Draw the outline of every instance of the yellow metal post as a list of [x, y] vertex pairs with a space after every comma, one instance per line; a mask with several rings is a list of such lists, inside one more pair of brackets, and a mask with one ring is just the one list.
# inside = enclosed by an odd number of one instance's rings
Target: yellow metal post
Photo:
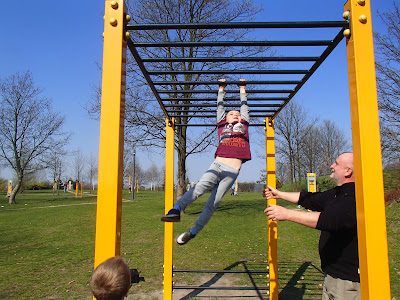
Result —
[[82, 199], [83, 196], [83, 181], [81, 184], [81, 190], [80, 195]]
[[390, 299], [390, 287], [387, 240], [382, 167], [379, 122], [376, 86], [375, 65], [374, 58], [370, 0], [349, 0], [345, 5], [345, 11], [350, 11], [350, 34], [347, 38], [347, 50], [350, 96], [352, 126], [356, 193], [358, 230], [359, 257], [360, 265], [361, 299]]
[[79, 189], [79, 184], [80, 183], [76, 182], [75, 197], [76, 198], [77, 198]]
[[[170, 120], [166, 119], [166, 157], [165, 180], [165, 215], [173, 207], [174, 203], [174, 119]], [[173, 272], [173, 222], [165, 222], [164, 225], [165, 226], [164, 231], [164, 295], [163, 300], [172, 300]]]
[[95, 267], [108, 258], [120, 254], [121, 228], [122, 193], [123, 175], [122, 177], [123, 163], [125, 96], [126, 60], [126, 47], [124, 27], [124, 22], [126, 7], [123, 0], [110, 1], [105, 0], [104, 29], [103, 64], [100, 134], [97, 208], [95, 254]]
[[[277, 221], [268, 220], [268, 251], [269, 273], [269, 291], [271, 300], [278, 300], [279, 291], [278, 288], [278, 281], [277, 238]], [[275, 149], [275, 139], [274, 120], [266, 118], [265, 121], [266, 125], [265, 129], [266, 133], [266, 170], [267, 184], [272, 187], [276, 189], [276, 172]], [[271, 204], [276, 205], [276, 199], [268, 199], [268, 205]]]

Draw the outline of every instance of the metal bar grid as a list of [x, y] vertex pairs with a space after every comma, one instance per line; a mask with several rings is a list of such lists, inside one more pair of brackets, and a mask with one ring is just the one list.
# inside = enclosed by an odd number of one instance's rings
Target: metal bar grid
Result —
[[[312, 21], [308, 22], [242, 22], [220, 23], [164, 24], [127, 24], [126, 29], [130, 31], [147, 31], [156, 30], [160, 31], [177, 30], [210, 29], [254, 29], [261, 30], [283, 28], [303, 29], [312, 30], [316, 28], [330, 28], [332, 38], [288, 40], [247, 39], [243, 41], [210, 41], [192, 42], [188, 41], [176, 42], [159, 40], [155, 38], [152, 42], [128, 39], [128, 46], [155, 97], [164, 113], [167, 119], [176, 118], [175, 126], [216, 126], [204, 120], [216, 117], [216, 102], [218, 82], [215, 78], [227, 78], [229, 88], [225, 90], [227, 95], [224, 101], [226, 108], [233, 109], [239, 108], [238, 91], [230, 88], [240, 82], [237, 78], [248, 78], [246, 91], [248, 95], [248, 104], [251, 110], [249, 115], [253, 118], [269, 118], [274, 119], [283, 108], [296, 94], [343, 38], [343, 31], [350, 26], [347, 21]], [[297, 56], [292, 54], [267, 55], [267, 50], [256, 56], [227, 56], [226, 51], [231, 47], [241, 49], [247, 47], [271, 47], [275, 50], [284, 49], [293, 49], [297, 52], [299, 48], [312, 49], [313, 54]], [[210, 49], [222, 49], [221, 56], [207, 56], [207, 52], [203, 51], [200, 57], [189, 57], [184, 54], [187, 49]], [[251, 126], [265, 126], [265, 124], [251, 122]], [[178, 55], [170, 50], [175, 48], [181, 50]], [[162, 54], [156, 54], [155, 49], [160, 50]], [[268, 63], [267, 67], [260, 67], [264, 63]], [[252, 110], [257, 107], [266, 109]], [[284, 63], [285, 69], [279, 65]], [[199, 67], [199, 62], [204, 67]]]
[[[251, 97], [251, 101], [285, 101], [289, 98], [287, 97]], [[200, 101], [204, 102], [208, 101], [213, 104], [216, 105], [216, 97], [212, 97], [214, 98], [191, 98], [192, 101]], [[166, 101], [170, 102], [175, 101], [186, 101], [190, 99], [180, 98], [161, 98], [161, 101], [165, 102]], [[230, 101], [239, 101], [239, 97], [235, 98], [225, 98], [224, 102], [227, 103]]]
[[[218, 290], [225, 291], [232, 290], [253, 291], [251, 290], [258, 291], [265, 291], [269, 290], [267, 286], [255, 286], [257, 285], [249, 286], [204, 286], [206, 285], [198, 286], [173, 285], [174, 290], [190, 289], [197, 290], [201, 289], [204, 290]], [[199, 273], [222, 274], [247, 274], [250, 276], [256, 274], [269, 274], [269, 270], [248, 270], [246, 267], [246, 270], [232, 270], [228, 269], [210, 270], [197, 270], [189, 269], [185, 270], [175, 269], [174, 268], [173, 273]]]

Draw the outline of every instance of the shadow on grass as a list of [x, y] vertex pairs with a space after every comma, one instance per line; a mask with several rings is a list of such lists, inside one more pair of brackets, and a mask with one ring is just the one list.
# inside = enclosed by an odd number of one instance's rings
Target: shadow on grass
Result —
[[320, 298], [322, 294], [323, 272], [311, 262], [303, 262], [299, 267], [299, 263], [291, 262], [293, 263], [282, 263], [278, 266], [281, 271], [279, 273], [279, 279], [280, 283], [283, 287], [279, 294], [279, 299], [287, 300], [310, 299]]
[[[216, 273], [213, 277], [199, 286], [174, 286], [174, 289], [189, 289], [194, 290], [185, 295], [179, 299], [208, 298], [212, 297], [221, 298], [233, 298], [242, 297], [260, 299], [269, 299], [268, 290], [267, 263], [250, 263], [246, 261], [238, 261], [222, 270], [175, 270], [179, 272], [208, 273]], [[323, 272], [310, 262], [290, 262], [280, 263], [278, 276], [280, 286], [279, 299], [289, 300], [320, 298], [322, 293]], [[223, 284], [219, 286], [213, 286], [221, 279], [235, 271], [240, 272], [245, 275], [248, 281], [244, 286], [227, 286], [233, 281], [225, 280]], [[210, 295], [209, 290], [218, 291], [219, 293], [215, 295]], [[233, 295], [231, 291], [235, 291], [237, 295]], [[241, 273], [232, 273], [237, 275]]]

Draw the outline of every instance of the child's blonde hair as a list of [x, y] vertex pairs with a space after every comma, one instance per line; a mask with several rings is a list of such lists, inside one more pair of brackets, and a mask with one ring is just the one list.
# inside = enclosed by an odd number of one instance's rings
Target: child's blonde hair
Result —
[[131, 286], [131, 281], [130, 270], [128, 265], [124, 259], [118, 256], [109, 258], [102, 263], [97, 266], [92, 275], [90, 279], [90, 288], [93, 294], [97, 300], [122, 300], [127, 295], [129, 290]]

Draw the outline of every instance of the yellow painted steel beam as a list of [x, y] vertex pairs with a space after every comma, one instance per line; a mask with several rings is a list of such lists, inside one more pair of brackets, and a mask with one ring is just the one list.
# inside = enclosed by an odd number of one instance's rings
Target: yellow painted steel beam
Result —
[[123, 0], [111, 1], [105, 0], [104, 31], [103, 65], [100, 134], [97, 207], [95, 253], [95, 267], [108, 258], [120, 254], [121, 230], [122, 190], [123, 176], [122, 178], [123, 165], [125, 94], [126, 60], [126, 46], [124, 28], [125, 15], [126, 7]]
[[[165, 215], [173, 207], [174, 203], [174, 119], [168, 120], [167, 118], [166, 123], [166, 157], [165, 180]], [[164, 225], [164, 295], [163, 300], [172, 300], [173, 273], [173, 222], [165, 222]]]
[[350, 34], [347, 38], [347, 50], [349, 81], [351, 112], [353, 141], [355, 177], [357, 208], [358, 234], [360, 269], [361, 293], [361, 299], [390, 299], [390, 287], [387, 240], [386, 222], [381, 154], [380, 136], [377, 97], [371, 13], [370, 0], [350, 0], [345, 5], [345, 11], [349, 11], [350, 29]]
[[[278, 300], [279, 291], [278, 288], [278, 276], [277, 233], [277, 222], [272, 220], [268, 219], [268, 252], [269, 274], [269, 292], [271, 300]], [[266, 125], [265, 129], [266, 135], [266, 169], [267, 185], [276, 188], [276, 172], [275, 149], [275, 139], [274, 120], [267, 118], [265, 120]], [[268, 205], [271, 204], [276, 205], [276, 199], [268, 199]]]

